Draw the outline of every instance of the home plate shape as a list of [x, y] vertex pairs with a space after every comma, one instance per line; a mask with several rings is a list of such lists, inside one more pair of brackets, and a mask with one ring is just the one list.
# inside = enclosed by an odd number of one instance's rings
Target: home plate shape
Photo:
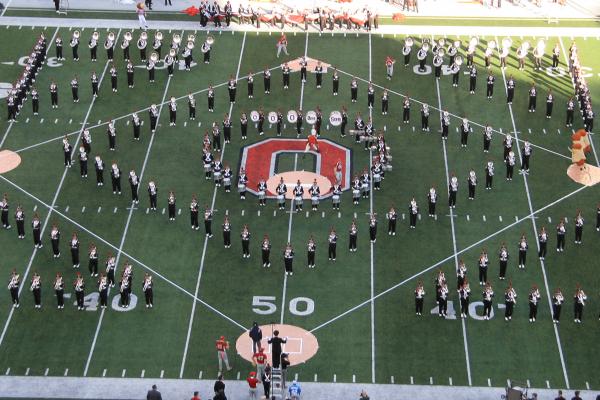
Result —
[[[301, 67], [300, 66], [301, 58], [297, 58], [287, 62], [289, 67], [292, 72], [300, 71]], [[309, 57], [305, 57], [307, 64], [307, 71], [313, 72], [319, 60], [310, 58]], [[327, 73], [327, 69], [332, 65], [321, 61], [321, 65], [323, 68], [323, 73]]]
[[8, 172], [16, 168], [20, 165], [21, 161], [21, 157], [16, 153], [12, 151], [8, 150], [2, 150], [0, 153], [0, 174]]
[[[272, 365], [272, 361], [270, 347], [268, 343], [268, 339], [273, 336], [272, 332], [278, 329], [280, 338], [287, 338], [287, 343], [283, 345], [283, 352], [288, 353], [291, 366], [304, 363], [314, 356], [317, 352], [319, 347], [317, 339], [313, 334], [302, 328], [296, 326], [283, 324], [274, 324], [270, 325], [264, 325], [260, 326], [264, 337], [261, 341], [261, 345], [268, 358], [269, 363]], [[252, 362], [253, 352], [253, 343], [246, 331], [236, 339], [236, 349], [238, 354], [247, 361]]]
[[567, 175], [574, 181], [583, 185], [587, 186], [591, 186], [595, 185], [600, 182], [600, 168], [586, 163], [581, 166], [574, 164], [570, 165], [567, 171]]

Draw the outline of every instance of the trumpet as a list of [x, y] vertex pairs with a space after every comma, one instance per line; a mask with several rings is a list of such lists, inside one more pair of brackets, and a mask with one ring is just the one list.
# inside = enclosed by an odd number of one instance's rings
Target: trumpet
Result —
[[211, 49], [211, 47], [207, 40], [205, 41], [202, 46], [201, 49], [202, 53], [208, 53]]

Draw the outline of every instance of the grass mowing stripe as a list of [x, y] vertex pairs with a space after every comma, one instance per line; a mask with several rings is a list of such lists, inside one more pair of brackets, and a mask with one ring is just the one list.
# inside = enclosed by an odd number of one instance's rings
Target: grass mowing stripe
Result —
[[[0, 142], [0, 147], [1, 149], [15, 121], [11, 121], [4, 134], [1, 141]], [[51, 48], [55, 38], [60, 28], [58, 27], [57, 27], [52, 37], [51, 38], [46, 50], [46, 58], [49, 53], [50, 49]], [[5, 8], [2, 13], [3, 14], [6, 9], [7, 8]]]
[[[194, 299], [192, 306], [189, 322], [187, 335], [183, 352], [183, 355], [180, 370], [179, 378], [183, 377], [187, 355], [193, 324], [194, 315], [195, 315], [196, 302]], [[194, 296], [198, 297], [199, 288], [203, 271], [209, 236], [205, 236], [205, 239], [203, 247]], [[238, 64], [236, 74], [236, 84], [239, 79], [239, 75], [245, 46], [246, 34], [245, 32], [242, 41]], [[215, 204], [217, 192], [217, 187], [215, 184], [211, 204], [211, 210], [213, 210]], [[227, 143], [223, 143], [220, 159], [223, 160]], [[232, 115], [233, 103], [230, 103], [229, 113], [230, 117]]]
[[[284, 277], [282, 292], [281, 310], [280, 317], [280, 324], [283, 324], [284, 319], [285, 307], [287, 288], [287, 270]], [[290, 215], [288, 225], [287, 242], [291, 243], [292, 225], [294, 210], [294, 199], [292, 198], [290, 205]], [[303, 105], [304, 95], [305, 82], [302, 82], [301, 85], [299, 105], [299, 109], [302, 110]], [[309, 35], [307, 31], [305, 41], [304, 57], [307, 57]], [[298, 153], [295, 153], [294, 162], [294, 172], [297, 169]]]
[[[402, 97], [408, 97], [411, 102], [417, 103], [421, 105], [425, 104], [424, 102], [380, 85], [372, 83], [374, 87], [382, 89], [387, 89], [388, 93], [396, 95]], [[540, 146], [530, 141], [531, 146], [541, 150], [569, 160], [571, 159], [571, 157]], [[352, 77], [355, 77], [357, 80], [368, 83], [368, 81], [363, 78], [354, 75], [339, 69], [337, 71], [342, 74]], [[471, 124], [482, 128], [486, 126], [470, 119]], [[450, 112], [449, 113], [450, 116], [459, 120], [462, 120], [462, 117]], [[506, 133], [503, 133], [502, 130], [498, 130], [492, 129], [493, 132], [501, 135], [506, 136]], [[443, 111], [432, 105], [428, 105], [431, 110]]]
[[[468, 345], [466, 327], [465, 319], [461, 316], [461, 322], [463, 337], [463, 342], [464, 348], [468, 382], [469, 386], [472, 386], [472, 381]], [[455, 270], [458, 270], [458, 258], [456, 234], [455, 229], [454, 212], [452, 207], [449, 207], [451, 229], [453, 246], [454, 256]], [[447, 151], [446, 146], [446, 140], [442, 139], [442, 145], [445, 168], [446, 182], [450, 182]], [[442, 127], [443, 120], [441, 108], [442, 108], [440, 88], [438, 79], [435, 79], [440, 118], [440, 127]]]
[[[172, 78], [169, 74], [165, 87], [161, 103], [158, 111], [157, 124], [155, 131], [151, 133], [150, 139], [139, 176], [138, 182], [141, 184], [153, 144], [154, 143], [155, 133], [158, 128], [158, 124], [170, 83]], [[94, 353], [95, 347], [101, 328], [103, 319], [106, 309], [102, 307], [90, 350], [84, 370], [83, 377], [87, 376], [92, 358]], [[122, 251], [127, 235], [134, 209], [135, 204], [132, 200], [125, 226], [121, 238], [117, 252], [115, 263], [115, 274], [117, 270]], [[109, 297], [111, 288], [109, 286], [106, 293]], [[184, 32], [182, 29], [181, 33], [182, 37]], [[117, 41], [119, 35], [117, 35]]]
[[[42, 237], [50, 219], [52, 212], [59, 212], [55, 210], [56, 206], [56, 202], [61, 191], [68, 171], [69, 169], [65, 166], [63, 173], [55, 193], [51, 204], [48, 208], [49, 210], [41, 229], [40, 236]], [[2, 332], [0, 335], [0, 348], [2, 344], [13, 315], [14, 308], [11, 308]], [[32, 264], [37, 252], [37, 246], [33, 251], [23, 276], [23, 282], [25, 282], [28, 276]], [[85, 116], [84, 121], [88, 119], [94, 104], [96, 98], [93, 98]], [[99, 81], [99, 86], [101, 85], [109, 64], [107, 61]], [[73, 147], [76, 148], [81, 136], [81, 133], [77, 138]], [[21, 285], [19, 289], [19, 297], [25, 285]], [[72, 160], [76, 152], [72, 152], [71, 158]], [[6, 178], [2, 177], [6, 182]]]
[[[374, 296], [372, 299], [368, 299], [310, 330], [311, 334], [316, 331], [355, 311], [375, 300], [395, 290], [410, 281], [435, 268], [447, 262], [456, 256], [464, 253], [480, 245], [490, 239], [508, 230], [526, 220], [531, 218], [540, 213], [584, 190], [591, 187], [587, 186], [582, 186], [577, 189], [548, 204], [518, 220], [483, 238], [477, 241], [457, 252], [441, 260], [390, 287]], [[0, 175], [0, 179], [8, 180]]]
[[[372, 383], [375, 383], [375, 305], [374, 300], [372, 300], [370, 309], [371, 319], [371, 363]], [[370, 244], [370, 295], [372, 299], [374, 296], [374, 244], [372, 241]], [[374, 195], [373, 184], [373, 170], [369, 167], [370, 175], [370, 189], [369, 204], [370, 214], [372, 217], [373, 211], [373, 199]], [[369, 81], [372, 81], [372, 36], [369, 32], [368, 38], [369, 42]], [[373, 151], [371, 146], [369, 146], [369, 165], [373, 166]], [[372, 106], [369, 110], [369, 117], [372, 122]]]
[[[564, 377], [566, 388], [570, 390], [570, 385], [559, 334], [557, 326], [552, 322], [559, 354]], [[548, 303], [548, 304], [552, 316], [552, 302], [545, 266], [544, 260], [538, 258], [541, 266]], [[519, 143], [520, 140], [518, 134], [511, 103], [507, 103], [513, 128], [516, 145], [519, 157], [521, 160], [521, 149]], [[533, 212], [533, 207], [527, 177], [527, 173], [523, 170], [523, 180], [530, 213]], [[537, 239], [538, 233], [535, 221], [535, 218], [531, 218], [532, 227], [535, 235], [535, 240], [538, 252], [539, 252], [539, 242]], [[506, 83], [507, 84], [505, 72], [501, 68], [504, 83], [505, 91], [507, 91]]]

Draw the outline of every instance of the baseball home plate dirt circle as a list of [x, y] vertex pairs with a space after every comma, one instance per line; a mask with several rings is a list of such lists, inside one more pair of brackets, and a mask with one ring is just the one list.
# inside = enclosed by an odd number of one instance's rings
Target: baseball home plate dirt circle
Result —
[[[290, 365], [295, 365], [304, 363], [315, 355], [318, 350], [318, 343], [317, 339], [313, 334], [302, 328], [295, 326], [283, 324], [275, 324], [271, 325], [260, 325], [263, 334], [262, 345], [268, 358], [270, 365], [272, 363], [270, 347], [267, 340], [272, 336], [272, 331], [279, 330], [279, 338], [287, 338], [287, 342], [283, 347], [283, 352], [289, 354]], [[238, 354], [247, 361], [252, 362], [253, 351], [252, 346], [252, 341], [247, 332], [244, 332], [236, 341], [236, 349]]]
[[12, 151], [8, 150], [2, 150], [0, 153], [0, 174], [8, 172], [18, 167], [21, 162], [21, 157], [16, 153]]

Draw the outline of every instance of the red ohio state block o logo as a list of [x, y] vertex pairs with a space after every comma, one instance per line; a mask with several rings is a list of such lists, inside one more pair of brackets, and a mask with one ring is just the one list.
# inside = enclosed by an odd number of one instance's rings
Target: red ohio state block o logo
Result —
[[305, 190], [305, 198], [310, 197], [307, 190], [316, 178], [321, 191], [321, 197], [331, 197], [331, 188], [336, 179], [336, 166], [339, 160], [342, 166], [341, 175], [341, 186], [344, 191], [350, 189], [351, 171], [351, 150], [327, 139], [322, 139], [318, 141], [319, 152], [311, 150], [306, 153], [315, 156], [314, 172], [302, 171], [277, 171], [278, 158], [282, 155], [289, 154], [302, 156], [305, 152], [307, 140], [302, 139], [271, 138], [246, 146], [242, 149], [240, 166], [245, 168], [248, 179], [247, 191], [257, 195], [257, 185], [262, 178], [266, 181], [268, 189], [267, 197], [276, 197], [275, 189], [282, 177], [287, 187], [288, 199], [299, 179]]

